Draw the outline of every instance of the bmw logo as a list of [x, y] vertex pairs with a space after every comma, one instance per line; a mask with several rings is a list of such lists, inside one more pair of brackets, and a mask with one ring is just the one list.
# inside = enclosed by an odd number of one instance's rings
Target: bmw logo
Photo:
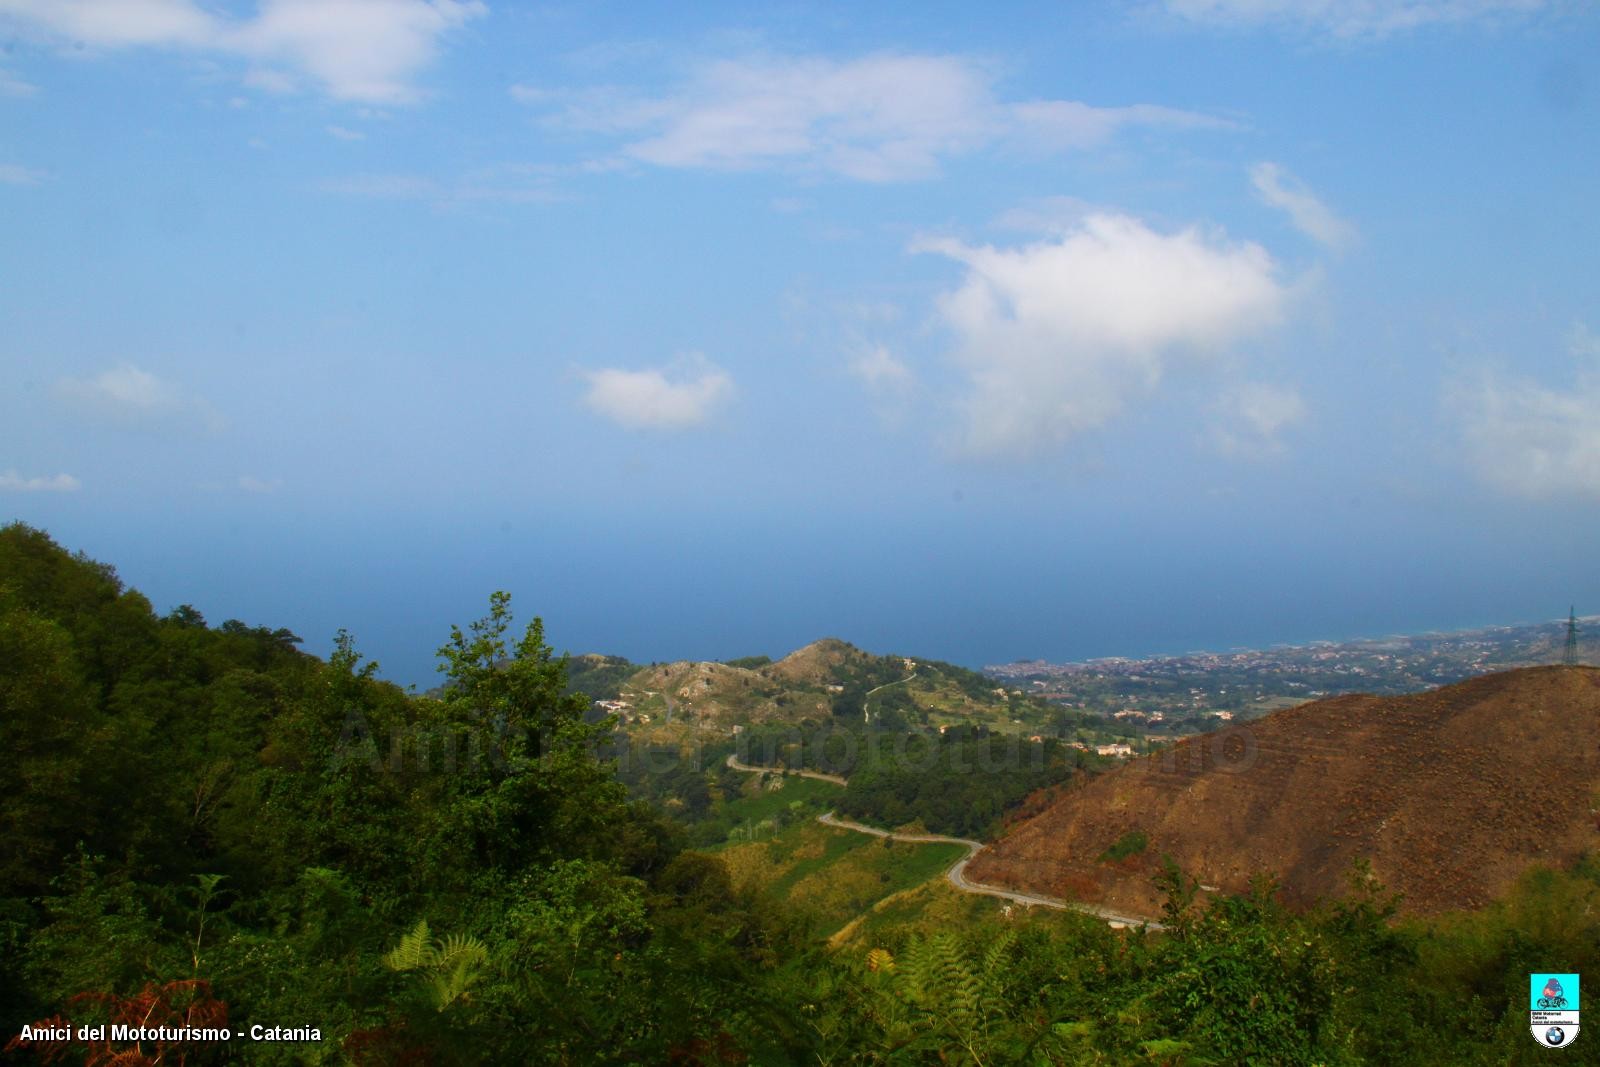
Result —
[[1563, 1044], [1566, 1036], [1564, 1030], [1559, 1026], [1551, 1026], [1547, 1030], [1544, 1036], [1548, 1046], [1559, 1046]]

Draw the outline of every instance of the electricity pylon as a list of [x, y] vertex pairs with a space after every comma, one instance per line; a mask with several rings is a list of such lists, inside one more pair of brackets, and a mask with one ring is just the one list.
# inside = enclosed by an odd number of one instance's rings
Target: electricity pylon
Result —
[[1575, 615], [1575, 605], [1569, 611], [1563, 661], [1565, 665], [1576, 665], [1578, 661], [1578, 628]]

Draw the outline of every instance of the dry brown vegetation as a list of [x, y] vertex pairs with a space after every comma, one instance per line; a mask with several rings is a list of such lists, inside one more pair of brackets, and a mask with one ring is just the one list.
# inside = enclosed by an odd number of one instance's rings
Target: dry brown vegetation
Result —
[[[1583, 667], [1537, 667], [1490, 675], [1404, 698], [1347, 695], [1280, 711], [1249, 725], [1195, 738], [1094, 779], [1013, 828], [974, 861], [968, 873], [976, 880], [1102, 903], [1155, 916], [1161, 899], [1151, 879], [1166, 854], [1207, 887], [1241, 893], [1254, 873], [1269, 872], [1281, 878], [1285, 900], [1295, 905], [1342, 892], [1354, 861], [1365, 858], [1380, 881], [1403, 894], [1403, 909], [1418, 914], [1478, 906], [1501, 895], [1532, 864], [1566, 866], [1597, 844], [1596, 805], [1600, 774], [1600, 670]], [[1099, 857], [1132, 829], [1148, 834], [1149, 845], [1141, 854], [1110, 865]]]

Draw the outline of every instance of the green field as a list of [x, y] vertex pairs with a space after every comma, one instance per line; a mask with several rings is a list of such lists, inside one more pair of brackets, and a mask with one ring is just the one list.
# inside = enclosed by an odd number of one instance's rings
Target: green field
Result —
[[1030, 908], [985, 895], [961, 892], [940, 877], [927, 880], [906, 891], [884, 898], [830, 938], [830, 947], [853, 954], [875, 947], [903, 943], [908, 936], [927, 936], [950, 930], [972, 931], [982, 937], [997, 937], [1005, 931], [1038, 926], [1058, 930], [1067, 928], [1100, 932], [1105, 924], [1081, 913], [1040, 907]]
[[827, 937], [890, 896], [943, 877], [945, 871], [966, 853], [963, 845], [902, 843], [811, 822], [780, 831], [771, 841], [733, 845], [720, 852], [739, 883], [785, 902], [786, 906], [804, 914], [816, 936]]
[[791, 823], [809, 820], [831, 808], [842, 791], [842, 787], [830, 782], [793, 776], [783, 776], [781, 788], [770, 789], [755, 780], [755, 775], [747, 786], [749, 792], [724, 802], [716, 815], [717, 822], [728, 827], [734, 833], [729, 842], [773, 836], [782, 828], [777, 823]]

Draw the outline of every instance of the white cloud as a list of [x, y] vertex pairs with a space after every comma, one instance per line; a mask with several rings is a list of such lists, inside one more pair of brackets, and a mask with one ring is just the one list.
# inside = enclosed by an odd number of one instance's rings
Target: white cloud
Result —
[[488, 10], [479, 0], [265, 0], [256, 18], [233, 29], [225, 39], [241, 54], [282, 62], [319, 82], [336, 98], [374, 102], [404, 102], [417, 96], [409, 81], [411, 76], [434, 60], [440, 36]]
[[0, 0], [0, 15], [78, 43], [100, 47], [116, 47], [144, 45], [201, 47], [216, 34], [216, 19], [191, 0]]
[[0, 163], [0, 183], [15, 185], [36, 185], [46, 176], [43, 172], [16, 164], [6, 163]]
[[1566, 389], [1550, 389], [1528, 379], [1513, 379], [1486, 370], [1448, 385], [1445, 396], [1447, 408], [1457, 420], [1469, 461], [1483, 480], [1510, 494], [1534, 498], [1573, 494], [1600, 498], [1600, 339], [1580, 325], [1569, 338], [1569, 347], [1579, 366], [1573, 385]]
[[1282, 433], [1288, 428], [1304, 420], [1307, 406], [1295, 388], [1261, 383], [1241, 383], [1224, 392], [1214, 409], [1213, 435], [1218, 448], [1225, 453], [1250, 456], [1274, 455], [1283, 451]]
[[338, 125], [330, 124], [324, 128], [330, 136], [343, 141], [360, 141], [365, 139], [366, 135], [359, 131], [349, 129]]
[[629, 138], [620, 149], [626, 158], [659, 166], [735, 170], [781, 167], [818, 170], [864, 181], [890, 181], [926, 177], [938, 172], [940, 161], [1002, 141], [1050, 150], [1090, 148], [1127, 126], [1212, 127], [1232, 125], [1197, 113], [1149, 105], [1098, 107], [1071, 101], [1002, 102], [995, 94], [992, 74], [977, 62], [958, 56], [879, 54], [844, 61], [818, 57], [758, 57], [713, 62], [700, 69], [688, 83], [665, 95], [650, 98], [614, 88], [567, 93], [526, 86], [513, 87], [513, 95], [528, 104], [560, 107], [552, 121], [571, 128]]
[[1059, 150], [1092, 148], [1108, 140], [1125, 126], [1146, 126], [1179, 129], [1230, 129], [1238, 127], [1233, 121], [1184, 110], [1149, 104], [1108, 107], [1098, 107], [1075, 101], [1037, 101], [1011, 105], [1009, 109], [1012, 136], [1039, 147]]
[[1104, 425], [1122, 412], [1129, 400], [1156, 387], [1173, 357], [1213, 353], [1273, 326], [1283, 314], [1287, 293], [1271, 255], [1254, 243], [1228, 241], [1224, 235], [1193, 227], [1169, 234], [1154, 231], [1136, 218], [1097, 212], [1058, 238], [1016, 248], [974, 247], [950, 240], [922, 242], [916, 249], [944, 254], [966, 266], [964, 281], [939, 299], [939, 314], [959, 340], [953, 356], [970, 379], [965, 402], [967, 447], [985, 453], [1031, 453]]
[[481, 0], [261, 0], [253, 17], [233, 20], [190, 0], [0, 0], [0, 17], [40, 34], [104, 49], [149, 46], [229, 56], [257, 64], [247, 75], [247, 84], [281, 92], [309, 80], [337, 99], [373, 102], [406, 102], [418, 96], [410, 80], [434, 59], [442, 36], [487, 11]]
[[66, 378], [56, 382], [55, 391], [58, 398], [81, 416], [124, 428], [139, 428], [180, 425], [196, 425], [213, 432], [223, 429], [223, 421], [210, 404], [131, 364], [122, 364], [91, 377], [82, 379]]
[[679, 361], [674, 366], [657, 369], [627, 370], [612, 368], [583, 372], [589, 387], [584, 401], [592, 410], [625, 427], [633, 429], [682, 430], [703, 424], [732, 398], [734, 387], [730, 376], [697, 354]]
[[1334, 249], [1348, 247], [1355, 239], [1354, 228], [1334, 213], [1300, 181], [1276, 163], [1261, 162], [1251, 168], [1250, 177], [1256, 192], [1265, 203], [1286, 213], [1296, 229], [1320, 243]]
[[909, 367], [899, 359], [883, 344], [866, 345], [850, 364], [851, 373], [861, 380], [871, 389], [881, 391], [902, 391], [913, 385], [914, 377]]
[[9, 71], [0, 68], [0, 96], [7, 96], [19, 98], [31, 97], [37, 93], [37, 87]]
[[8, 469], [0, 473], [0, 491], [43, 492], [72, 492], [81, 489], [81, 484], [77, 478], [64, 473], [51, 477], [40, 477], [26, 478], [18, 474], [15, 469]]
[[1551, 7], [1547, 0], [1163, 0], [1162, 6], [1169, 12], [1193, 22], [1229, 26], [1271, 25], [1306, 31], [1329, 33], [1341, 38], [1364, 38], [1381, 37], [1431, 25], [1452, 24], [1526, 16]]
[[177, 391], [151, 374], [130, 365], [124, 364], [86, 380], [65, 379], [58, 385], [64, 395], [88, 402], [148, 413], [165, 414], [182, 406]]

